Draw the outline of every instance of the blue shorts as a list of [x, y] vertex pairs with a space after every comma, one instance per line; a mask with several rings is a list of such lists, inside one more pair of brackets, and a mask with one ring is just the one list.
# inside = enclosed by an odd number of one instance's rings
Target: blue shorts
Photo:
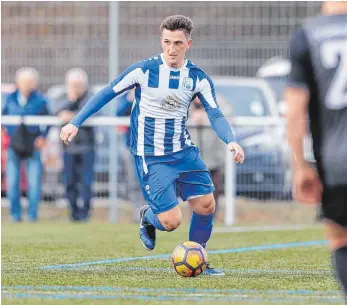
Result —
[[152, 156], [148, 157], [134, 156], [134, 162], [137, 176], [145, 199], [152, 209], [155, 214], [163, 213], [175, 207], [178, 203], [178, 194], [184, 201], [188, 199], [192, 196], [206, 195], [211, 193], [215, 190], [210, 173], [201, 158], [197, 147], [193, 146], [173, 154], [165, 156]]

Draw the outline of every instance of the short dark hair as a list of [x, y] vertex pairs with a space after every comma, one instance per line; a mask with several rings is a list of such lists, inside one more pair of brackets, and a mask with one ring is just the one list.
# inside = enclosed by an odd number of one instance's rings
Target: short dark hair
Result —
[[164, 19], [160, 26], [160, 33], [162, 34], [163, 30], [166, 29], [170, 31], [183, 30], [188, 38], [189, 38], [192, 31], [194, 27], [193, 24], [192, 20], [188, 17], [181, 15], [171, 15], [173, 16], [169, 16]]

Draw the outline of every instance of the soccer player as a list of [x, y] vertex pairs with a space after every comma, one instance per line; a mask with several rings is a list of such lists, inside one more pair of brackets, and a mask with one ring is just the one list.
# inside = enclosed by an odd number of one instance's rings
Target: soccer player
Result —
[[[194, 26], [190, 18], [179, 15], [166, 17], [160, 26], [162, 53], [130, 66], [117, 78], [95, 95], [90, 100], [75, 118], [61, 130], [61, 139], [66, 143], [71, 142], [83, 122], [116, 96], [129, 89], [135, 88], [135, 102], [131, 115], [131, 151], [133, 155], [138, 179], [147, 203], [140, 211], [140, 239], [146, 250], [154, 250], [156, 242], [156, 231], [174, 231], [182, 223], [182, 213], [177, 201], [176, 188], [183, 200], [188, 200], [193, 210], [189, 234], [189, 240], [197, 242], [205, 247], [211, 235], [213, 214], [215, 209], [215, 201], [213, 196], [214, 186], [209, 172], [201, 158], [198, 149], [191, 141], [186, 125], [189, 105], [197, 96], [203, 105], [208, 115], [212, 127], [220, 138], [227, 144], [230, 151], [235, 152], [234, 160], [241, 164], [244, 159], [243, 149], [237, 143], [230, 127], [217, 104], [213, 82], [205, 72], [185, 57], [187, 51], [192, 45], [191, 33]], [[223, 275], [224, 273], [209, 266], [205, 272], [210, 275]]]
[[[332, 254], [336, 275], [347, 297], [347, 2], [324, 2], [322, 6], [322, 15], [307, 20], [293, 35], [290, 42], [290, 57], [292, 65], [292, 70], [289, 77], [289, 84], [286, 90], [286, 98], [288, 105], [288, 139], [292, 149], [293, 157], [293, 190], [296, 200], [305, 203], [317, 203], [321, 201], [321, 215], [325, 220], [325, 226], [330, 250]], [[314, 168], [304, 160], [303, 145], [303, 138], [306, 133], [307, 119], [308, 118], [313, 140], [313, 150], [316, 161], [317, 169]]]

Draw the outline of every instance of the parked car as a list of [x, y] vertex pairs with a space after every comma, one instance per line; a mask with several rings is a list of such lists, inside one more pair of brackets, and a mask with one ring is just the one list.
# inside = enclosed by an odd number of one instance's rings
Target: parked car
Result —
[[[237, 165], [237, 194], [258, 198], [272, 198], [277, 199], [290, 198], [290, 185], [291, 173], [289, 159], [289, 152], [285, 137], [285, 127], [279, 115], [276, 105], [276, 99], [274, 94], [270, 87], [264, 80], [253, 78], [229, 78], [213, 77], [217, 99], [225, 115], [230, 121], [237, 136], [239, 143], [243, 146], [246, 156], [245, 162], [241, 165]], [[243, 120], [242, 124], [236, 122], [241, 120]], [[267, 124], [269, 118], [272, 123]]]
[[272, 57], [263, 64], [258, 70], [255, 76], [263, 79], [268, 82], [271, 87], [274, 91], [276, 96], [276, 100], [278, 109], [281, 116], [286, 116], [286, 106], [284, 101], [283, 96], [284, 91], [289, 74], [291, 70], [291, 65], [290, 61], [284, 58], [280, 57]]
[[[282, 57], [272, 57], [265, 62], [257, 71], [256, 76], [268, 82], [268, 83], [275, 92], [277, 105], [280, 115], [284, 117], [286, 116], [287, 110], [286, 104], [284, 98], [284, 92], [285, 88], [291, 68], [291, 63], [289, 60]], [[304, 149], [305, 159], [311, 162], [315, 162], [314, 155], [313, 157], [312, 140], [311, 135], [306, 135], [304, 142]]]

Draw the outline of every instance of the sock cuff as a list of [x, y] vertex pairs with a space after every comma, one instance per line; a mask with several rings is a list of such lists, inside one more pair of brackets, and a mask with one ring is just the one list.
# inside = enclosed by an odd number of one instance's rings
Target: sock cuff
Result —
[[199, 219], [199, 223], [204, 225], [208, 224], [212, 224], [213, 220], [213, 213], [211, 214], [206, 215], [202, 215], [198, 214], [193, 211], [192, 220], [193, 221], [197, 219]]
[[155, 215], [150, 207], [149, 209], [147, 209], [143, 217], [146, 222], [151, 224], [157, 229], [161, 231], [166, 231], [165, 227], [162, 225], [156, 214]]

